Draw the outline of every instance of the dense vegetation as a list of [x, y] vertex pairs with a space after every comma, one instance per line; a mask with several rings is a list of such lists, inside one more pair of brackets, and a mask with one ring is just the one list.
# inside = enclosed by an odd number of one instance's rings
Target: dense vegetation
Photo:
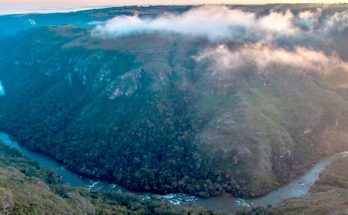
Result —
[[[215, 76], [206, 63], [197, 63], [192, 56], [211, 45], [206, 39], [186, 37], [175, 35], [140, 34], [116, 39], [103, 39], [92, 37], [87, 26], [60, 25], [33, 29], [19, 33], [0, 47], [0, 78], [7, 95], [0, 97], [0, 129], [5, 130], [28, 147], [52, 156], [80, 174], [115, 182], [133, 190], [163, 193], [182, 192], [203, 196], [217, 195], [227, 192], [237, 195], [256, 196], [266, 193], [295, 177], [321, 157], [347, 148], [348, 102], [344, 80], [348, 80], [344, 72], [342, 80], [336, 80], [331, 76], [322, 76], [294, 71], [281, 67], [276, 67], [264, 74], [251, 70], [229, 74], [222, 78]], [[229, 47], [240, 45], [230, 42]]]
[[0, 214], [9, 214], [13, 215], [20, 214], [33, 214], [37, 215], [46, 214], [96, 214], [100, 215], [123, 214], [202, 214], [221, 214], [200, 209], [195, 209], [187, 207], [170, 205], [167, 201], [143, 200], [134, 195], [121, 192], [103, 192], [96, 190], [89, 191], [86, 189], [64, 185], [59, 182], [59, 178], [54, 171], [41, 169], [37, 164], [26, 159], [18, 151], [9, 148], [0, 143]]
[[[6, 114], [1, 127], [8, 131], [29, 147], [52, 155], [79, 173], [106, 180], [112, 180], [131, 189], [143, 191], [172, 192], [183, 192], [201, 195], [215, 195], [226, 189], [233, 193], [234, 186], [230, 177], [214, 166], [208, 168], [207, 164], [218, 165], [214, 159], [201, 158], [192, 142], [194, 138], [192, 119], [188, 106], [194, 95], [185, 94], [179, 89], [176, 74], [168, 75], [166, 83], [157, 83], [152, 74], [148, 74], [134, 56], [118, 50], [91, 50], [80, 47], [61, 48], [61, 46], [85, 34], [85, 29], [64, 27], [43, 29], [19, 35], [15, 40], [18, 47], [4, 47], [4, 51], [16, 49], [16, 55], [4, 60], [3, 71], [14, 71], [3, 76], [4, 83], [16, 82], [20, 79], [29, 81], [23, 86], [15, 86], [7, 88], [7, 93], [11, 94], [20, 88], [33, 87], [23, 95], [14, 93], [15, 97], [6, 96], [2, 98], [2, 113]], [[57, 62], [57, 71], [50, 71], [41, 66], [48, 65]], [[126, 94], [112, 99], [115, 86], [119, 88], [121, 94]], [[40, 38], [39, 43], [27, 43], [23, 41], [29, 39]], [[25, 62], [29, 58], [23, 53], [34, 53], [30, 57], [33, 64], [29, 65]], [[154, 84], [165, 84], [157, 90], [152, 89]], [[53, 40], [57, 42], [50, 45], [42, 44]], [[29, 105], [23, 105], [26, 101], [25, 97], [31, 100]], [[21, 111], [13, 109], [12, 105], [21, 107]], [[61, 50], [50, 54], [49, 58], [45, 57], [50, 51]], [[12, 118], [12, 113], [17, 112], [16, 117]], [[71, 34], [68, 38], [61, 35]], [[18, 62], [17, 66], [11, 62]]]

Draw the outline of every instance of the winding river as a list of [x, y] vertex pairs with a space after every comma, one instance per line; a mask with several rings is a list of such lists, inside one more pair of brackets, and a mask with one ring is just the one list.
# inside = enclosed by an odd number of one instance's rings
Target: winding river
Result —
[[[218, 210], [226, 212], [231, 212], [241, 206], [253, 207], [254, 206], [265, 206], [278, 204], [287, 199], [301, 197], [307, 194], [310, 188], [319, 178], [320, 173], [324, 171], [327, 165], [328, 165], [334, 160], [341, 156], [348, 156], [348, 152], [343, 152], [321, 161], [316, 164], [301, 177], [291, 183], [280, 188], [262, 197], [254, 199], [241, 199], [226, 195], [226, 196], [215, 197], [204, 199], [186, 195], [184, 194], [176, 194], [160, 195], [148, 193], [135, 193], [143, 198], [147, 198], [166, 199], [173, 204], [189, 204], [214, 210]], [[96, 181], [79, 175], [67, 169], [61, 164], [49, 157], [40, 153], [34, 152], [19, 144], [10, 138], [8, 134], [0, 132], [0, 139], [5, 145], [18, 150], [26, 157], [37, 162], [43, 168], [55, 170], [61, 177], [62, 182], [68, 184], [75, 186], [86, 187], [89, 189], [118, 190], [126, 192], [130, 192], [120, 186], [103, 182]]]

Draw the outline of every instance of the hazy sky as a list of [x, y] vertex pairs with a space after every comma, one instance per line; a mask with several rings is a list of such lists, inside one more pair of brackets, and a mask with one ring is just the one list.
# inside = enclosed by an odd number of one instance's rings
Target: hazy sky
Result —
[[117, 5], [128, 5], [151, 4], [216, 4], [220, 3], [237, 4], [253, 4], [276, 3], [327, 3], [348, 2], [348, 0], [291, 0], [293, 1], [287, 0], [227, 0], [178, 0], [174, 1], [164, 0], [143, 0], [139, 1], [133, 0], [0, 0], [0, 14], [14, 13], [23, 12], [33, 11], [54, 10], [58, 10], [79, 9], [83, 7], [97, 7]]

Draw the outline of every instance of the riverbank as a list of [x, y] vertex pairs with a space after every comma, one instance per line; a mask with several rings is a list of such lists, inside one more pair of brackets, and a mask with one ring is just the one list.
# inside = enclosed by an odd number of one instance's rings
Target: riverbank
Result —
[[30, 159], [35, 161], [44, 168], [48, 169], [52, 169], [57, 172], [60, 177], [62, 182], [68, 184], [75, 186], [85, 187], [90, 190], [95, 189], [120, 191], [135, 194], [144, 199], [164, 199], [174, 205], [190, 205], [207, 208], [207, 209], [228, 212], [234, 211], [238, 208], [243, 207], [251, 208], [252, 207], [266, 207], [269, 205], [276, 205], [286, 200], [293, 198], [299, 198], [305, 196], [313, 185], [319, 178], [320, 173], [322, 173], [329, 164], [341, 156], [345, 156], [347, 152], [338, 154], [319, 162], [309, 170], [301, 177], [291, 183], [280, 188], [262, 197], [255, 199], [246, 199], [234, 198], [231, 196], [223, 196], [208, 198], [207, 199], [190, 196], [183, 194], [176, 194], [160, 195], [148, 193], [139, 193], [131, 192], [118, 185], [95, 181], [78, 175], [65, 168], [64, 166], [53, 159], [43, 154], [31, 151], [14, 141], [5, 133], [0, 133], [0, 140], [6, 145], [12, 148], [19, 150], [22, 154]]
[[276, 206], [290, 199], [296, 198], [300, 198], [306, 196], [309, 192], [312, 186], [319, 180], [320, 174], [324, 172], [326, 168], [333, 162], [340, 158], [348, 155], [348, 152], [343, 152], [334, 155], [317, 163], [309, 170], [302, 176], [295, 180], [289, 184], [283, 186], [278, 189], [273, 191], [266, 195], [259, 198], [253, 199], [246, 199], [234, 198], [230, 196], [225, 196], [215, 197], [207, 199], [199, 199], [196, 203], [198, 206], [221, 211], [230, 212], [241, 206], [248, 207], [261, 207]]
[[311, 188], [308, 194], [302, 198], [292, 199], [286, 201], [282, 203], [273, 209], [273, 214], [286, 215], [296, 215], [300, 214], [317, 215], [325, 215], [329, 214], [334, 215], [347, 214], [348, 210], [348, 155], [347, 153], [337, 157], [333, 161], [321, 174], [319, 179]]
[[27, 158], [17, 150], [7, 146], [0, 141], [0, 214], [5, 214], [18, 215], [29, 214], [42, 215], [46, 214], [57, 215], [65, 214], [84, 215], [140, 215], [144, 214], [148, 215], [181, 214], [223, 215], [223, 213], [209, 211], [204, 209], [171, 204], [166, 201], [160, 201], [152, 199], [144, 199], [137, 195], [127, 192], [105, 192], [98, 189], [75, 186], [68, 185], [60, 182], [59, 177], [56, 172], [42, 168], [38, 163]]
[[183, 194], [174, 194], [160, 195], [148, 193], [138, 193], [129, 191], [122, 187], [115, 184], [98, 181], [79, 175], [73, 172], [68, 169], [62, 164], [58, 162], [52, 158], [41, 153], [36, 152], [32, 151], [16, 142], [16, 141], [11, 139], [9, 135], [3, 132], [0, 132], [0, 139], [3, 143], [9, 147], [17, 150], [26, 157], [38, 163], [42, 167], [46, 169], [50, 169], [55, 171], [60, 176], [61, 182], [69, 185], [83, 187], [87, 188], [90, 190], [97, 190], [120, 191], [135, 194], [139, 196], [144, 199], [164, 199], [175, 205], [182, 204], [193, 204], [197, 199], [196, 197], [190, 196]]

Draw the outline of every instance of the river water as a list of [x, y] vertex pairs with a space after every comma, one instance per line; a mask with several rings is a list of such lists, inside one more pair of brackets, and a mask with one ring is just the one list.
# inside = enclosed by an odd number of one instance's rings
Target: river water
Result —
[[[288, 199], [302, 197], [306, 195], [311, 187], [319, 178], [320, 173], [324, 171], [327, 165], [340, 156], [348, 156], [348, 152], [343, 152], [321, 161], [316, 164], [301, 177], [291, 183], [280, 188], [262, 197], [254, 199], [246, 199], [234, 198], [228, 195], [203, 199], [183, 194], [176, 194], [160, 195], [148, 193], [139, 193], [131, 192], [143, 198], [166, 199], [173, 204], [187, 204], [205, 208], [227, 212], [231, 212], [241, 206], [249, 207], [275, 205], [280, 203]], [[18, 150], [26, 157], [37, 162], [43, 168], [55, 170], [61, 177], [61, 182], [75, 186], [86, 187], [89, 189], [119, 190], [126, 192], [130, 192], [124, 188], [115, 184], [111, 184], [97, 181], [81, 176], [65, 168], [64, 165], [59, 163], [50, 157], [40, 153], [34, 152], [19, 144], [10, 138], [8, 134], [0, 132], [0, 139], [5, 145]]]

